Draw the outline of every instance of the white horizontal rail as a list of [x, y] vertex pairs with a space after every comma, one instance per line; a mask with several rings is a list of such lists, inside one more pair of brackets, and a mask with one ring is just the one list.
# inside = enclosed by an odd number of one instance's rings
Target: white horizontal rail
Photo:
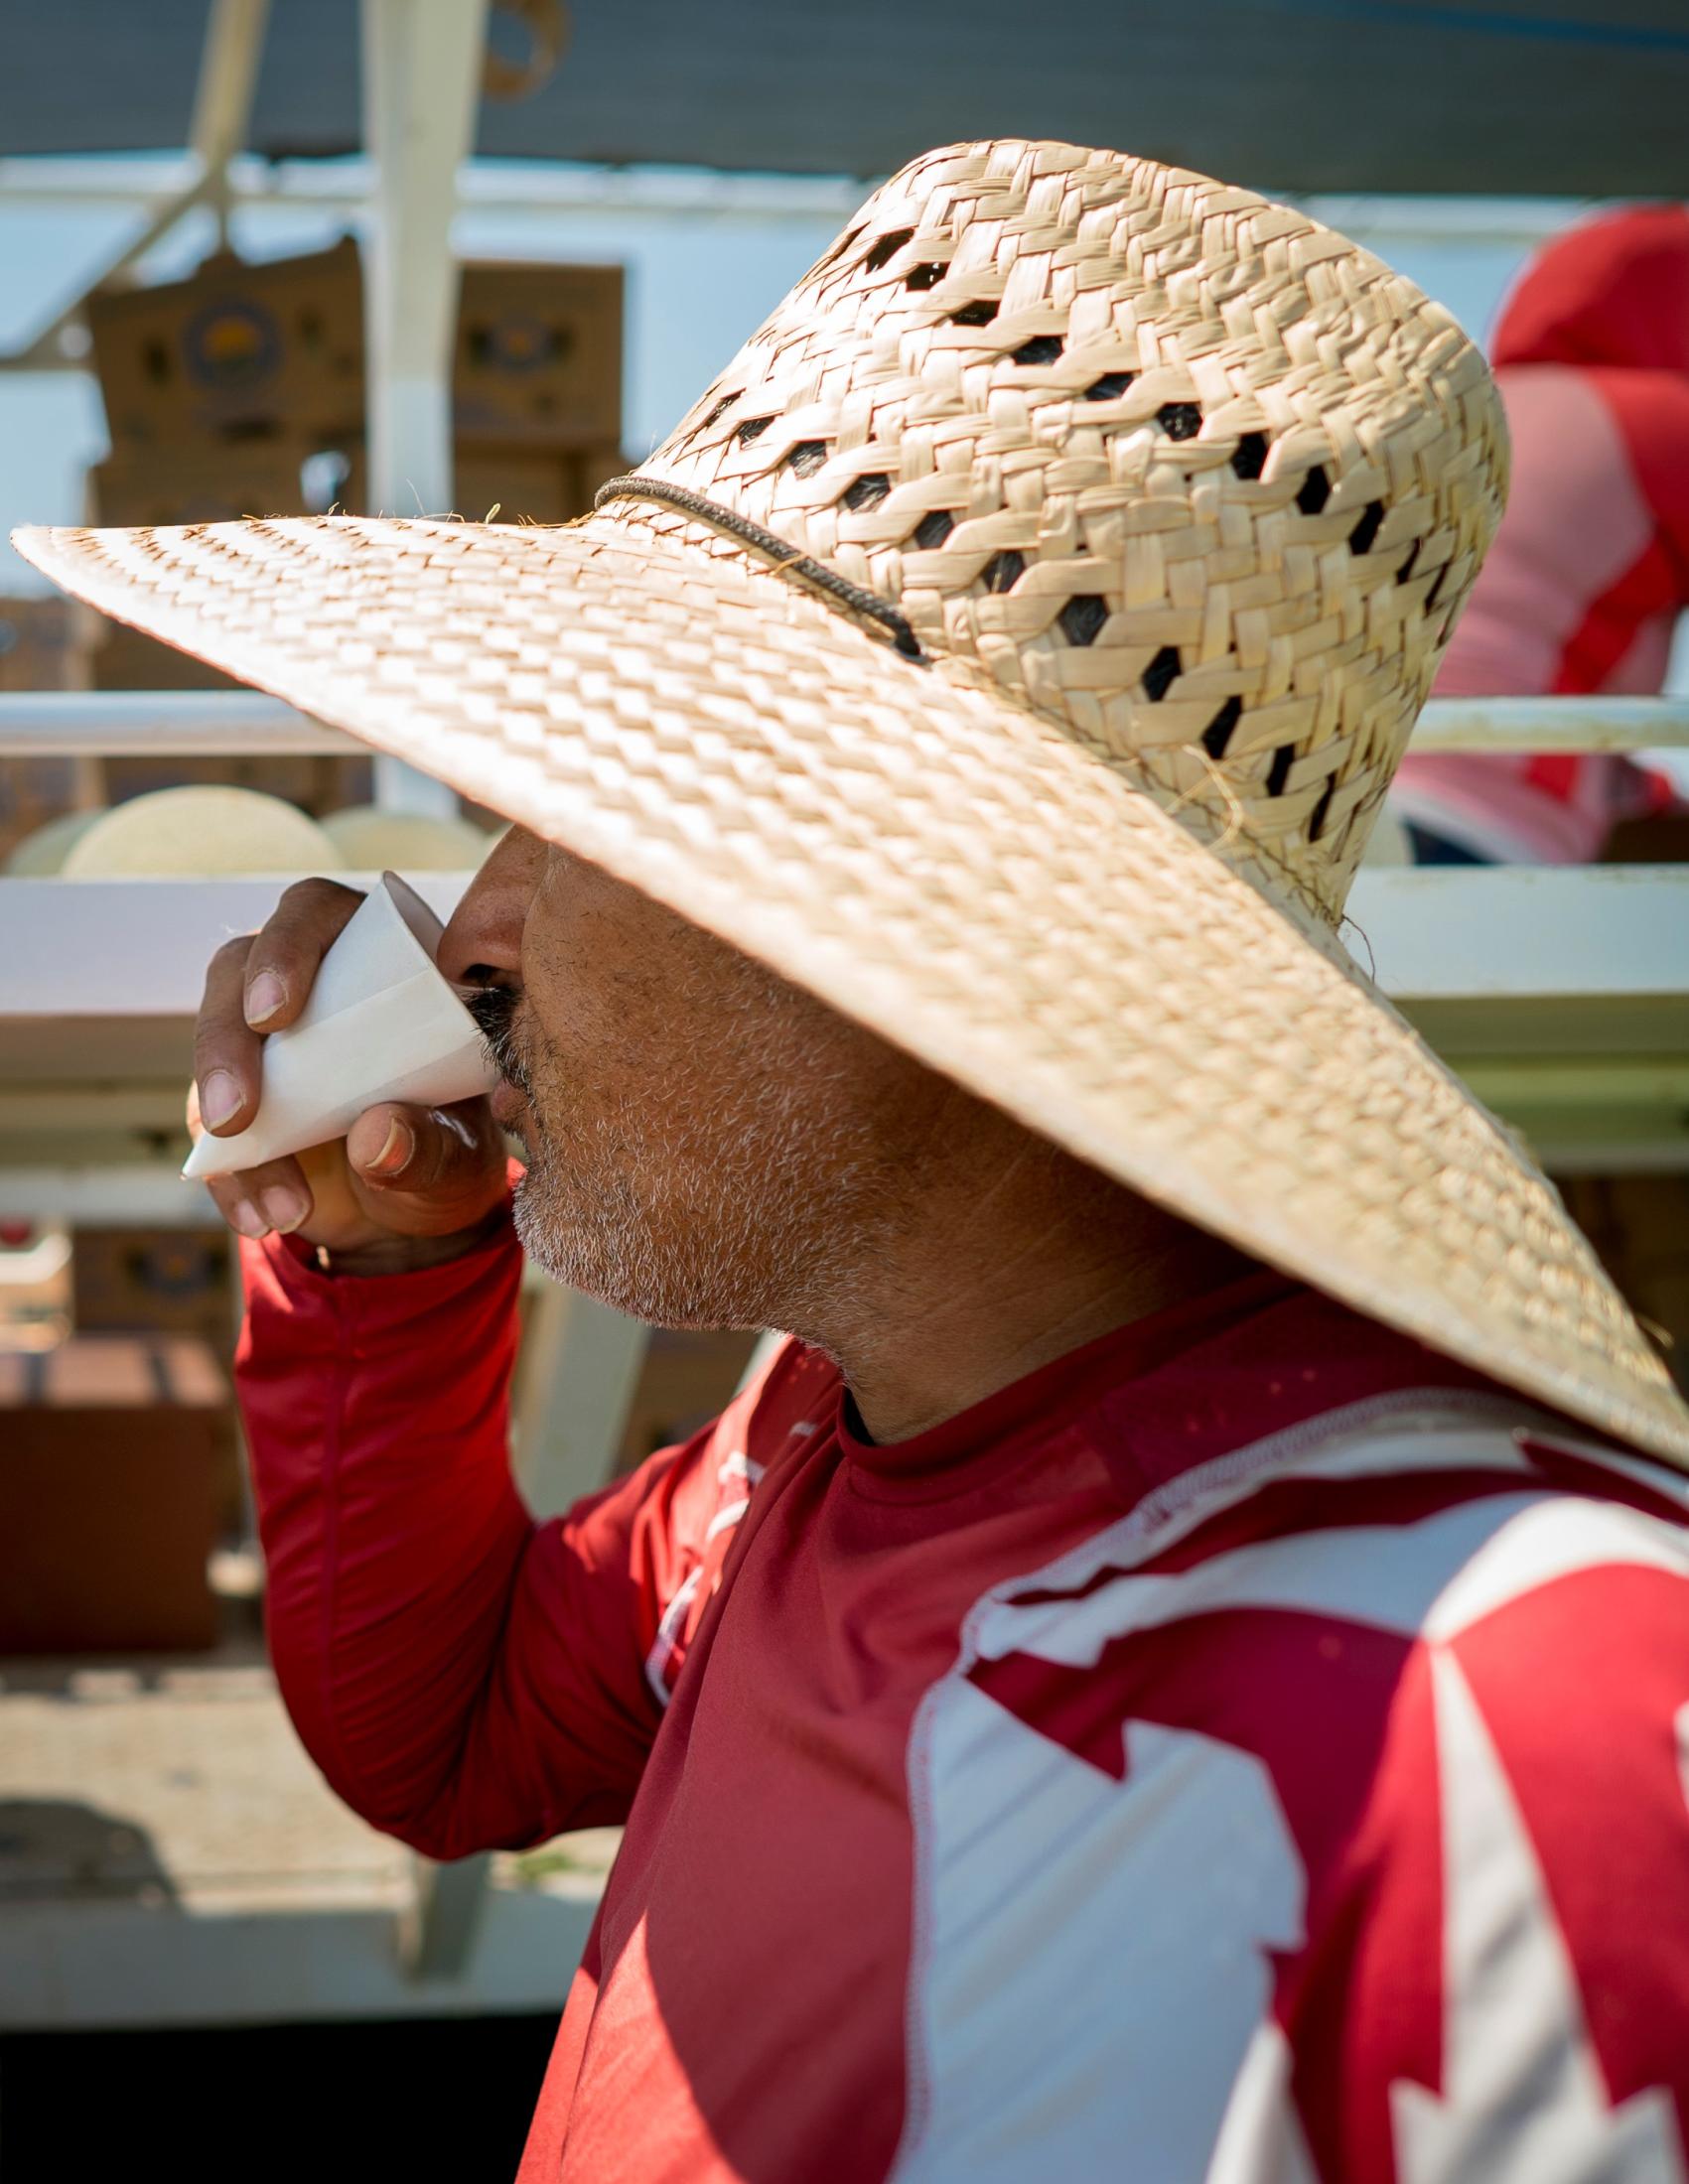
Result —
[[181, 756], [354, 754], [365, 749], [353, 738], [266, 695], [250, 691], [93, 692], [0, 693], [0, 758], [101, 754]]
[[[767, 174], [654, 166], [606, 167], [573, 161], [474, 160], [460, 171], [460, 200], [474, 211], [581, 211], [807, 218], [824, 212], [846, 217], [861, 205], [872, 184], [869, 178]], [[1309, 214], [1360, 240], [1407, 237], [1474, 246], [1503, 244], [1525, 249], [1556, 235], [1588, 208], [1582, 200], [1472, 200], [1321, 193], [1297, 200]], [[193, 169], [186, 154], [152, 152], [126, 155], [40, 154], [0, 158], [0, 204], [103, 205], [134, 212], [181, 194]], [[330, 209], [361, 210], [371, 196], [368, 162], [359, 155], [318, 160], [269, 160], [248, 153], [229, 162], [228, 187], [236, 203], [307, 203]]]
[[[143, 755], [346, 754], [362, 749], [354, 739], [261, 692], [237, 690], [173, 692], [0, 692], [0, 758], [100, 753]], [[1413, 735], [1415, 752], [1504, 751], [1522, 753], [1589, 751], [1640, 752], [1689, 748], [1689, 698], [1532, 698], [1437, 699], [1426, 706]]]
[[159, 1162], [115, 1161], [107, 1163], [0, 1166], [0, 1214], [16, 1221], [179, 1227], [214, 1227], [221, 1217], [204, 1184], [184, 1179], [173, 1165]]
[[[256, 930], [272, 912], [281, 891], [297, 874], [268, 877], [104, 880], [0, 878], [0, 1023], [10, 1018], [81, 1018], [105, 1021], [189, 1017], [197, 1014], [209, 958], [225, 939]], [[470, 874], [413, 873], [412, 884], [438, 913], [448, 917], [469, 882]], [[379, 876], [347, 872], [332, 877], [350, 886], [367, 889]]]
[[1411, 745], [1416, 753], [1506, 750], [1520, 754], [1565, 751], [1638, 751], [1689, 747], [1689, 699], [1618, 697], [1436, 698], [1427, 704], [1415, 728]]
[[1570, 1005], [1590, 1000], [1656, 1001], [1689, 994], [1689, 866], [1617, 865], [1605, 867], [1361, 869], [1351, 891], [1343, 936], [1360, 966], [1372, 970], [1380, 987], [1405, 1008], [1456, 1001], [1532, 1002]]
[[[726, 214], [757, 221], [846, 217], [861, 205], [872, 184], [852, 177], [788, 176], [638, 165], [623, 169], [568, 162], [488, 161], [467, 163], [460, 172], [459, 197], [464, 209], [477, 212], [568, 212], [716, 217]], [[195, 165], [186, 154], [133, 156], [31, 155], [0, 158], [0, 204], [150, 209], [181, 195], [194, 179]], [[227, 186], [235, 204], [303, 204], [323, 210], [362, 213], [373, 190], [371, 162], [359, 155], [317, 161], [269, 161], [247, 154], [228, 163]]]
[[[1440, 868], [1362, 871], [1353, 887], [1345, 936], [1363, 967], [1370, 954], [1383, 989], [1403, 1004], [1458, 999], [1568, 1001], [1600, 996], [1647, 1001], [1689, 994], [1689, 867], [1615, 866], [1599, 868]], [[286, 877], [189, 880], [0, 879], [0, 1024], [8, 1020], [191, 1018], [199, 1007], [208, 959], [225, 937], [255, 929], [271, 911]], [[439, 913], [448, 916], [472, 876], [423, 872], [414, 883]], [[336, 874], [350, 885], [367, 887], [370, 875]]]

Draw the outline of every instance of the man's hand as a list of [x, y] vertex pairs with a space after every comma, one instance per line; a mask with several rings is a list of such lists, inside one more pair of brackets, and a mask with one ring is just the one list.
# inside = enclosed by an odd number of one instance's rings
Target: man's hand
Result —
[[[273, 1231], [301, 1234], [355, 1272], [402, 1271], [452, 1258], [478, 1241], [505, 1194], [505, 1160], [501, 1138], [484, 1097], [435, 1110], [386, 1102], [360, 1115], [346, 1140], [214, 1179], [208, 1186], [222, 1215], [239, 1233], [255, 1239]], [[262, 931], [226, 942], [211, 962], [196, 1033], [195, 1082], [188, 1098], [190, 1133], [228, 1136], [246, 1127], [259, 1107], [263, 1037], [293, 1023], [305, 1005], [322, 959], [363, 899], [358, 892], [324, 878], [290, 886]]]

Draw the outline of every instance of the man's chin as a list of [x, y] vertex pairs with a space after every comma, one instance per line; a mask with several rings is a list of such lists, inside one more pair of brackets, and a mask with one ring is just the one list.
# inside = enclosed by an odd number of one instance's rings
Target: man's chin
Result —
[[512, 1214], [518, 1240], [530, 1261], [546, 1277], [620, 1312], [652, 1325], [673, 1329], [714, 1329], [762, 1325], [760, 1318], [735, 1312], [671, 1255], [665, 1255], [652, 1240], [627, 1228], [616, 1229], [581, 1206], [561, 1207], [550, 1185], [543, 1153], [516, 1183]]

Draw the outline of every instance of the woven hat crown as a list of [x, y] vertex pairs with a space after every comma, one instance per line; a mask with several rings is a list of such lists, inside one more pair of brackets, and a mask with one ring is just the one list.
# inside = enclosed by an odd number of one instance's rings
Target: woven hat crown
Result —
[[[1334, 919], [1501, 507], [1507, 452], [1500, 406], [1481, 356], [1447, 313], [1375, 257], [1289, 207], [1157, 162], [1056, 144], [996, 141], [934, 151], [894, 176], [736, 356], [644, 470], [712, 496], [899, 606], [944, 673], [989, 682], [1118, 764], [1270, 893]], [[676, 518], [630, 507], [625, 519], [667, 528]]]

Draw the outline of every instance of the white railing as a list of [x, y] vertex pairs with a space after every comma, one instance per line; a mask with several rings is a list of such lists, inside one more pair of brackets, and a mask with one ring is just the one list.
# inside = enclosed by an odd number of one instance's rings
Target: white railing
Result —
[[[171, 755], [349, 754], [364, 749], [356, 740], [276, 699], [253, 691], [0, 693], [0, 757], [82, 754]], [[1689, 698], [1529, 697], [1432, 700], [1421, 715], [1412, 741], [1415, 751], [1505, 751], [1530, 753], [1587, 751], [1640, 752], [1689, 749]]]

